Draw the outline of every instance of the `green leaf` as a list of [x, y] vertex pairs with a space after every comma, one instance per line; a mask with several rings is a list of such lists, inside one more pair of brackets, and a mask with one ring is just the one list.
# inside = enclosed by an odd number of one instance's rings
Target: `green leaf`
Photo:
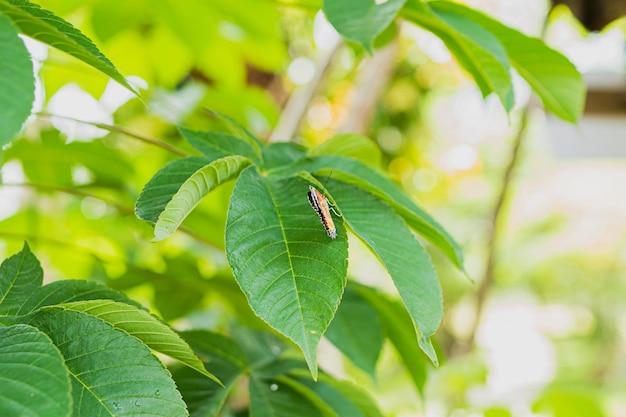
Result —
[[291, 417], [295, 416], [304, 417], [320, 417], [323, 415], [314, 404], [311, 403], [295, 389], [289, 384], [277, 381], [261, 379], [252, 375], [249, 381], [250, 409], [250, 417], [265, 417], [269, 416], [278, 417]]
[[0, 6], [0, 147], [13, 140], [30, 114], [34, 99], [35, 83], [31, 58], [22, 40], [18, 35], [18, 30], [8, 18], [3, 15]]
[[48, 336], [33, 327], [21, 324], [9, 327], [0, 327], [0, 373], [2, 381], [2, 389], [0, 393], [0, 416], [70, 417], [72, 409], [72, 402], [69, 377], [63, 362], [63, 358]]
[[230, 132], [236, 136], [248, 142], [254, 146], [259, 152], [263, 145], [263, 144], [260, 140], [241, 124], [237, 121], [229, 116], [213, 109], [204, 109], [209, 113], [216, 118], [226, 124]]
[[[405, 223], [389, 206], [370, 194], [351, 185], [332, 180], [325, 186], [333, 196], [347, 223], [355, 233], [372, 251], [387, 269], [412, 319], [424, 339], [430, 337], [438, 328], [443, 316], [443, 303], [441, 290], [436, 273], [427, 252], [408, 228]], [[428, 345], [424, 345], [423, 349], [437, 365], [437, 359], [432, 357], [431, 352], [427, 349]]]
[[0, 316], [5, 315], [12, 315], [16, 314], [27, 300], [30, 295], [41, 286], [43, 279], [43, 271], [37, 259], [32, 253], [27, 243], [24, 243], [23, 249], [16, 254], [4, 260], [0, 266]]
[[190, 130], [179, 126], [182, 136], [196, 149], [212, 160], [233, 155], [240, 155], [252, 160], [255, 164], [260, 165], [260, 152], [248, 142], [240, 138], [226, 134], [217, 132], [203, 132]]
[[[326, 337], [349, 359], [358, 367], [366, 372], [373, 378], [375, 377], [375, 367], [384, 341], [382, 328], [376, 310], [368, 303], [364, 301], [360, 295], [348, 287], [343, 297], [340, 305], [326, 333]], [[358, 323], [367, 323], [367, 326], [359, 326]]]
[[413, 323], [405, 308], [399, 303], [390, 299], [383, 294], [369, 287], [361, 285], [355, 284], [356, 289], [377, 311], [380, 319], [384, 326], [386, 335], [394, 346], [409, 373], [418, 392], [423, 393], [427, 375], [426, 362], [420, 359], [420, 348]]
[[332, 0], [323, 0], [323, 9], [329, 21], [340, 34], [346, 38], [359, 43], [369, 52], [373, 53], [373, 43], [377, 36], [385, 30], [393, 21], [406, 0], [388, 0], [385, 2], [378, 2], [374, 0], [344, 0], [340, 1]]
[[546, 109], [563, 119], [572, 122], [576, 122], [584, 110], [585, 92], [585, 86], [583, 78], [576, 68], [564, 55], [548, 46], [539, 39], [530, 37], [501, 23], [478, 11], [464, 6], [460, 4], [447, 1], [430, 1], [429, 6], [438, 12], [442, 12], [472, 20], [493, 34], [500, 40], [506, 51], [513, 66], [530, 85], [543, 101]]
[[279, 177], [293, 174], [302, 170], [306, 170], [312, 173], [317, 173], [321, 176], [328, 176], [332, 170], [332, 177], [357, 186], [366, 191], [376, 196], [394, 209], [407, 223], [413, 229], [432, 244], [439, 248], [458, 268], [464, 271], [462, 250], [445, 229], [440, 225], [408, 196], [392, 181], [377, 171], [353, 159], [339, 156], [320, 156], [311, 158], [274, 172], [271, 174]]
[[316, 382], [312, 381], [309, 379], [296, 379], [297, 383], [309, 389], [314, 396], [332, 411], [333, 415], [340, 417], [368, 417], [363, 411], [341, 392], [331, 385], [321, 380], [321, 374], [320, 376], [320, 381]]
[[312, 148], [307, 153], [308, 156], [335, 155], [343, 156], [356, 159], [365, 164], [376, 168], [380, 167], [381, 159], [381, 154], [380, 150], [373, 140], [361, 135], [348, 133], [336, 135], [331, 138]]
[[177, 230], [182, 222], [197, 205], [201, 199], [219, 185], [230, 180], [239, 175], [244, 168], [250, 165], [251, 161], [245, 157], [235, 155], [225, 157], [214, 161], [198, 170], [185, 181], [167, 204], [164, 209], [159, 215], [154, 230], [155, 237], [152, 241], [160, 241], [168, 237]]
[[156, 223], [160, 214], [185, 181], [197, 171], [214, 161], [205, 157], [190, 157], [173, 161], [169, 163], [156, 173], [144, 187], [137, 200], [135, 210], [137, 217], [152, 223]]
[[44, 306], [47, 306], [76, 301], [100, 299], [106, 299], [125, 303], [141, 308], [139, 304], [131, 300], [125, 295], [96, 282], [80, 280], [62, 280], [53, 282], [42, 287], [37, 288], [26, 300], [16, 314], [21, 315], [26, 315]]
[[92, 41], [69, 23], [51, 12], [25, 0], [1, 0], [0, 5], [0, 12], [7, 16], [19, 29], [21, 33], [71, 55], [105, 74], [135, 94], [138, 94], [128, 83], [106, 56], [101, 53]]
[[504, 107], [508, 112], [512, 109], [514, 102], [513, 88], [509, 70], [508, 57], [498, 38], [468, 18], [443, 11], [433, 11], [428, 5], [417, 0], [409, 0], [402, 12], [403, 17], [431, 32], [440, 38], [474, 79], [485, 98], [494, 91], [498, 96]]
[[88, 300], [62, 304], [58, 307], [71, 311], [80, 312], [99, 319], [128, 334], [138, 339], [153, 350], [177, 360], [185, 365], [218, 382], [217, 378], [207, 371], [202, 363], [183, 339], [169, 327], [147, 312], [130, 305], [109, 300]]
[[168, 372], [161, 363], [141, 341], [99, 319], [86, 314], [67, 310], [60, 307], [46, 307], [29, 317], [28, 323], [47, 334], [62, 354], [71, 379], [74, 416], [129, 416], [139, 414], [156, 417], [165, 416], [174, 417], [187, 415], [185, 406], [175, 385]]
[[228, 260], [236, 278], [254, 312], [272, 327], [292, 340], [301, 348], [314, 377], [317, 373], [316, 350], [320, 339], [330, 322], [337, 308], [346, 282], [347, 262], [347, 238], [341, 221], [337, 221], [337, 238], [333, 240], [328, 237], [307, 199], [308, 183], [298, 177], [279, 179], [260, 176], [254, 167], [248, 167], [239, 177], [231, 198], [226, 229], [226, 248]]
[[[341, 380], [337, 380], [325, 374], [321, 374], [318, 382], [341, 393], [341, 395], [349, 400], [353, 404], [367, 417], [383, 417], [383, 415], [374, 399], [370, 396], [368, 392], [363, 389], [359, 386], [349, 381]], [[321, 397], [325, 396], [322, 392]]]
[[224, 385], [222, 387], [214, 381], [201, 377], [198, 373], [191, 371], [187, 368], [175, 369], [172, 373], [192, 416], [204, 417], [217, 416], [223, 407], [227, 397], [245, 372], [247, 365], [244, 360], [244, 354], [236, 342], [226, 336], [208, 331], [194, 330], [179, 333], [193, 349], [196, 354], [207, 364]]

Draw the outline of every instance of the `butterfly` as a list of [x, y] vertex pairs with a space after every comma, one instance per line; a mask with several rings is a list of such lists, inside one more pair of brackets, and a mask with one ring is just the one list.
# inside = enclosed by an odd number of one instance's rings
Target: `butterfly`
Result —
[[337, 214], [330, 206], [333, 206], [324, 195], [313, 186], [309, 185], [308, 199], [312, 207], [318, 215], [329, 237], [335, 239], [337, 235], [335, 226], [330, 212], [331, 210]]

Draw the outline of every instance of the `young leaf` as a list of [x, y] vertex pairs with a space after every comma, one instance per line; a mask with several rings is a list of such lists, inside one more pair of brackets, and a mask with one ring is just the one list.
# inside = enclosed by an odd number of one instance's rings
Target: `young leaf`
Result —
[[159, 215], [154, 230], [155, 237], [152, 241], [160, 241], [170, 236], [176, 230], [191, 211], [196, 207], [200, 200], [215, 188], [221, 184], [239, 175], [241, 171], [251, 163], [250, 159], [237, 155], [233, 155], [218, 159], [203, 167], [190, 176], [180, 187]]
[[71, 55], [107, 75], [135, 94], [136, 92], [118, 71], [108, 58], [101, 53], [92, 41], [69, 23], [51, 12], [25, 0], [2, 0], [0, 4], [0, 12], [9, 18], [19, 29], [21, 33]]
[[204, 157], [188, 157], [190, 158], [179, 159], [169, 163], [156, 173], [144, 187], [137, 200], [135, 210], [137, 217], [152, 223], [156, 223], [161, 213], [186, 180], [197, 171], [203, 167], [214, 161], [212, 159]]
[[313, 375], [317, 374], [316, 351], [319, 340], [329, 324], [337, 308], [346, 282], [347, 260], [347, 238], [341, 222], [337, 221], [337, 238], [333, 240], [327, 236], [316, 215], [310, 207], [307, 197], [308, 183], [298, 177], [279, 179], [260, 176], [254, 167], [248, 167], [240, 175], [231, 198], [226, 227], [226, 250], [228, 259], [237, 280], [255, 313], [271, 326], [295, 342], [302, 350]]
[[28, 324], [36, 327], [50, 337], [65, 359], [65, 365], [70, 375], [73, 401], [73, 415], [80, 416], [104, 415], [109, 416], [141, 414], [147, 416], [159, 416], [182, 417], [187, 415], [186, 409], [173, 381], [161, 362], [152, 354], [149, 348], [137, 339], [99, 319], [80, 312], [70, 311], [60, 307], [45, 307], [29, 317]]
[[19, 132], [30, 113], [34, 99], [35, 83], [31, 58], [22, 40], [18, 35], [18, 30], [10, 20], [0, 12], [0, 149], [5, 144], [10, 142]]
[[[427, 252], [408, 228], [403, 220], [388, 206], [373, 196], [351, 185], [332, 180], [325, 186], [335, 199], [347, 223], [355, 233], [374, 253], [386, 267], [412, 319], [424, 339], [430, 337], [438, 328], [443, 316], [443, 303], [441, 290], [436, 273]], [[432, 361], [437, 364], [436, 358]]]
[[194, 148], [202, 153], [207, 157], [213, 160], [227, 156], [236, 155], [241, 155], [251, 160], [258, 165], [260, 164], [260, 151], [249, 143], [240, 138], [226, 134], [217, 132], [203, 132], [190, 130], [182, 127], [178, 127], [181, 134]]
[[530, 85], [543, 101], [546, 109], [563, 119], [575, 123], [583, 112], [585, 98], [585, 84], [582, 76], [571, 62], [559, 52], [551, 48], [539, 39], [530, 37], [499, 22], [480, 12], [457, 3], [446, 1], [430, 1], [429, 6], [435, 11], [470, 19], [489, 31], [499, 39], [504, 47], [513, 66]]
[[361, 135], [348, 133], [336, 135], [331, 138], [312, 148], [306, 154], [311, 157], [323, 155], [338, 155], [356, 159], [365, 164], [376, 168], [380, 167], [381, 158], [381, 154], [380, 150], [373, 140]]
[[338, 32], [346, 38], [359, 43], [369, 52], [373, 53], [373, 43], [377, 36], [385, 30], [392, 22], [404, 4], [406, 0], [389, 0], [385, 2], [378, 2], [374, 0], [344, 0], [340, 1], [332, 0], [324, 0], [323, 5], [323, 9], [329, 21]]
[[402, 12], [403, 17], [431, 32], [440, 38], [474, 79], [485, 97], [493, 92], [497, 94], [506, 110], [510, 111], [514, 103], [513, 89], [509, 71], [508, 58], [504, 49], [497, 38], [489, 32], [469, 19], [443, 12], [436, 14], [428, 5], [417, 0], [409, 0]]
[[5, 416], [62, 417], [68, 417], [72, 415], [72, 400], [70, 392], [70, 379], [63, 362], [63, 358], [48, 336], [33, 327], [21, 324], [8, 327], [0, 327], [0, 375], [2, 375], [2, 389], [0, 393], [0, 415]]
[[[382, 328], [376, 311], [371, 305], [364, 301], [360, 295], [348, 287], [343, 297], [339, 308], [325, 335], [340, 351], [358, 367], [366, 372], [373, 378], [375, 377], [375, 367], [384, 341]], [[367, 323], [367, 326], [358, 326], [357, 323]]]
[[219, 383], [219, 380], [205, 369], [202, 363], [183, 339], [168, 326], [147, 312], [130, 305], [109, 300], [88, 300], [62, 304], [57, 307], [70, 311], [80, 312], [100, 319], [116, 328], [121, 330], [138, 339], [153, 350], [177, 360], [187, 366], [212, 379]]
[[394, 346], [409, 373], [418, 392], [423, 393], [427, 375], [426, 362], [419, 353], [421, 349], [416, 336], [415, 327], [405, 308], [398, 302], [391, 300], [381, 293], [371, 288], [362, 285], [354, 284], [357, 291], [376, 309], [380, 319], [384, 326], [386, 335]]
[[322, 417], [322, 414], [315, 405], [311, 403], [297, 391], [288, 384], [275, 381], [262, 379], [252, 375], [249, 381], [250, 409], [250, 417], [265, 417], [269, 416], [280, 417], [290, 417], [294, 416], [307, 417]]
[[43, 271], [37, 259], [31, 252], [27, 243], [24, 243], [23, 249], [16, 254], [4, 260], [0, 266], [0, 316], [5, 315], [15, 315], [26, 302], [29, 296], [42, 285], [43, 277]]

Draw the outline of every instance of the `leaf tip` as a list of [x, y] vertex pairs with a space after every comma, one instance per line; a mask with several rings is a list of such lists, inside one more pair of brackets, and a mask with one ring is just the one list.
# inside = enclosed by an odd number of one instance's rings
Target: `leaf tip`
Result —
[[431, 361], [435, 367], [439, 367], [439, 361], [431, 340], [429, 337], [420, 337], [418, 343], [420, 348], [427, 356]]

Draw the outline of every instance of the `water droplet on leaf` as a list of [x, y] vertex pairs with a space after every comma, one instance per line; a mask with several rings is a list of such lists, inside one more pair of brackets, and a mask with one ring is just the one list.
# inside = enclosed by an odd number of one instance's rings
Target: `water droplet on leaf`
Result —
[[271, 384], [270, 386], [270, 390], [273, 391], [277, 391], [278, 389], [278, 385], [276, 384]]

